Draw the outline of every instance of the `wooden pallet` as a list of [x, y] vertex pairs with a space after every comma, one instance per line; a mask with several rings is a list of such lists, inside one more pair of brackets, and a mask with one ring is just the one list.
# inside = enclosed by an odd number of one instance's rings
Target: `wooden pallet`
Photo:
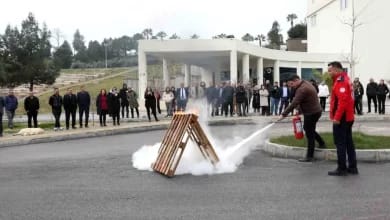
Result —
[[201, 127], [198, 121], [198, 116], [194, 114], [176, 113], [174, 115], [170, 125], [167, 131], [164, 136], [163, 140], [159, 149], [158, 156], [156, 160], [152, 165], [153, 170], [169, 177], [173, 177], [180, 160], [187, 144], [190, 138], [199, 147], [200, 151], [204, 157], [210, 161], [214, 166], [219, 160], [219, 159], [207, 137]]

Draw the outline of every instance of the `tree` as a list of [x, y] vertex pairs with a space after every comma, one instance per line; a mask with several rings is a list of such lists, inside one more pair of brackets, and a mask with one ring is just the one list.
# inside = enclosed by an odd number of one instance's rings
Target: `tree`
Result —
[[199, 39], [199, 35], [195, 34], [194, 34], [189, 37], [192, 39]]
[[8, 26], [5, 33], [2, 37], [3, 46], [2, 46], [5, 71], [4, 77], [7, 85], [16, 86], [25, 83], [29, 83], [31, 92], [33, 89], [33, 85], [43, 83], [50, 84], [54, 83], [55, 79], [59, 74], [59, 68], [54, 63], [51, 57], [51, 47], [50, 40], [51, 34], [44, 23], [42, 30], [40, 27], [33, 14], [30, 12], [26, 20], [22, 21], [22, 27], [20, 33], [17, 28], [12, 28]]
[[175, 33], [168, 39], [180, 39], [180, 37]]
[[53, 55], [54, 57], [54, 63], [60, 68], [67, 69], [71, 67], [72, 61], [72, 57], [73, 55], [71, 47], [69, 43], [65, 40], [61, 46], [57, 48]]
[[293, 14], [288, 14], [287, 19], [288, 23], [289, 21], [291, 25], [291, 29], [294, 25], [294, 20], [298, 18], [296, 14], [292, 13]]
[[156, 36], [160, 38], [160, 40], [163, 40], [166, 36], [167, 38], [167, 34], [163, 31], [161, 31], [157, 33]]
[[307, 39], [307, 25], [303, 23], [301, 24], [296, 24], [293, 28], [292, 26], [288, 32], [287, 32], [290, 39], [295, 39], [300, 38]]
[[366, 5], [357, 13], [356, 14], [355, 7], [355, 1], [353, 0], [351, 2], [352, 11], [352, 15], [350, 20], [348, 21], [343, 21], [343, 25], [344, 24], [350, 27], [351, 31], [351, 35], [350, 52], [349, 57], [347, 58], [349, 63], [350, 69], [350, 76], [351, 78], [355, 78], [355, 66], [357, 62], [357, 57], [355, 57], [354, 50], [355, 38], [356, 30], [365, 23], [360, 22], [360, 17], [364, 10], [366, 10], [370, 2], [369, 0]]
[[77, 29], [74, 35], [73, 42], [73, 48], [75, 51], [74, 56], [75, 60], [78, 60], [83, 62], [87, 62], [88, 60], [87, 51], [86, 51], [87, 49], [85, 45], [84, 38], [84, 36], [80, 34], [79, 30]]
[[144, 37], [141, 33], [137, 33], [133, 35], [132, 40], [132, 44], [130, 48], [131, 49], [139, 50], [138, 49], [138, 40], [140, 40], [144, 39]]
[[222, 39], [227, 38], [227, 35], [223, 33], [220, 34], [212, 37], [214, 38], [212, 39]]
[[262, 34], [258, 35], [257, 36], [255, 39], [256, 40], [260, 41], [259, 42], [259, 46], [262, 47], [262, 42], [265, 42], [266, 41], [266, 37]]
[[243, 41], [253, 41], [254, 39], [254, 37], [248, 33], [246, 33], [242, 38]]
[[143, 35], [145, 39], [149, 40], [153, 35], [153, 32], [151, 28], [147, 28], [143, 30], [142, 35]]
[[280, 49], [280, 46], [283, 42], [283, 38], [281, 33], [280, 35], [280, 27], [278, 22], [276, 21], [274, 21], [272, 25], [272, 26], [271, 30], [267, 33], [269, 43], [268, 47], [274, 49]]
[[88, 45], [87, 54], [89, 61], [91, 61], [96, 62], [104, 59], [104, 47], [97, 41], [90, 41]]
[[54, 28], [52, 32], [53, 32], [52, 38], [53, 37], [56, 43], [56, 48], [60, 47], [61, 41], [64, 37], [64, 36], [60, 30], [59, 28], [55, 28], [55, 30]]

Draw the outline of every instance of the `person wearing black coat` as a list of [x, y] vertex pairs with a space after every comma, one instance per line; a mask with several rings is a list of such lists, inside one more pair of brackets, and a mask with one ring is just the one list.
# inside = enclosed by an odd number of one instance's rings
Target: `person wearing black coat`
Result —
[[238, 116], [246, 116], [245, 106], [246, 92], [244, 86], [240, 83], [237, 88], [236, 91], [236, 99], [238, 110]]
[[71, 88], [68, 88], [67, 93], [63, 98], [63, 102], [65, 113], [66, 130], [67, 129], [69, 129], [69, 125], [70, 117], [72, 118], [72, 129], [76, 129], [75, 125], [76, 123], [76, 119], [77, 101], [77, 97], [73, 92]]
[[1, 95], [0, 97], [0, 137], [4, 136], [3, 135], [3, 117], [5, 104], [5, 100]]
[[376, 82], [371, 78], [369, 83], [368, 83], [366, 88], [366, 92], [368, 103], [368, 112], [366, 113], [370, 113], [371, 111], [371, 101], [373, 101], [375, 110], [375, 113], [377, 113], [377, 94], [378, 86]]
[[258, 89], [254, 89], [253, 92], [252, 105], [252, 109], [253, 107], [255, 114], [256, 112], [260, 113], [260, 94]]
[[233, 118], [233, 112], [234, 108], [233, 103], [234, 92], [235, 92], [233, 87], [232, 87], [230, 82], [228, 82], [224, 87], [222, 93], [223, 102], [223, 106], [225, 117], [229, 116], [228, 115], [228, 109], [230, 113], [231, 118], [232, 116]]
[[119, 94], [120, 99], [121, 111], [122, 118], [124, 118], [124, 113], [126, 110], [126, 118], [129, 118], [129, 105], [128, 96], [127, 98], [128, 91], [127, 84], [124, 83], [122, 89], [120, 89]]
[[34, 123], [34, 128], [36, 128], [38, 127], [37, 118], [38, 111], [40, 107], [39, 100], [36, 96], [34, 96], [32, 91], [30, 91], [29, 96], [25, 98], [24, 103], [24, 108], [27, 113], [28, 119], [28, 128], [32, 128], [32, 119]]
[[389, 90], [386, 84], [385, 84], [383, 79], [381, 79], [379, 84], [378, 87], [378, 91], [377, 95], [379, 108], [379, 114], [385, 114], [385, 106], [386, 96], [389, 92]]
[[112, 117], [113, 121], [113, 125], [120, 125], [119, 119], [120, 115], [120, 97], [116, 88], [117, 87], [114, 87], [111, 92], [108, 96], [108, 109], [109, 113]]
[[88, 128], [89, 115], [89, 111], [91, 100], [90, 95], [86, 90], [85, 92], [84, 86], [81, 86], [80, 90], [77, 94], [77, 100], [79, 111], [79, 124], [81, 129], [83, 126], [83, 122], [82, 124], [83, 118], [83, 114], [85, 114], [85, 127]]
[[279, 115], [286, 109], [289, 104], [290, 96], [290, 91], [287, 85], [287, 82], [283, 82], [283, 86], [279, 88], [281, 89], [279, 91], [280, 95], [280, 100]]
[[49, 99], [49, 104], [52, 108], [52, 112], [54, 116], [55, 120], [54, 130], [56, 131], [62, 129], [60, 126], [60, 118], [62, 110], [63, 99], [62, 98], [59, 94], [59, 90], [58, 88], [54, 88], [54, 93]]
[[96, 105], [97, 113], [99, 116], [100, 126], [106, 126], [106, 115], [108, 111], [108, 97], [105, 89], [101, 89], [99, 94], [96, 99]]
[[147, 111], [147, 115], [150, 123], [151, 122], [151, 118], [150, 113], [151, 111], [156, 121], [160, 121], [157, 119], [156, 112], [156, 99], [153, 90], [152, 91], [151, 87], [147, 87], [147, 88], [144, 94], [145, 102], [145, 106]]

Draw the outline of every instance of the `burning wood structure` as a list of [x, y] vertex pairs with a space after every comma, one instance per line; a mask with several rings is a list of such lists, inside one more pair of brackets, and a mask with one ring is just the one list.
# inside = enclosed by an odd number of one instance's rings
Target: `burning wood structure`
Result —
[[180, 160], [187, 144], [190, 139], [198, 145], [200, 151], [205, 158], [209, 160], [212, 164], [216, 164], [219, 160], [219, 159], [207, 137], [201, 127], [198, 121], [198, 116], [194, 114], [190, 113], [175, 113], [170, 125], [164, 137], [158, 152], [158, 156], [155, 162], [152, 166], [153, 170], [169, 177], [173, 177]]

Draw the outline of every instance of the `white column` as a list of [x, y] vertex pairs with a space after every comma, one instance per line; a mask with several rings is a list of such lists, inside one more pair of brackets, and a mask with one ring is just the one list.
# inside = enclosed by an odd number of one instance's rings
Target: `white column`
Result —
[[237, 52], [236, 50], [232, 50], [230, 53], [230, 80], [232, 83], [236, 83], [237, 81]]
[[170, 79], [168, 69], [168, 64], [166, 59], [164, 57], [163, 60], [163, 64], [162, 68], [163, 74], [163, 81], [164, 89], [169, 86], [171, 85], [169, 85], [170, 83]]
[[138, 77], [139, 81], [138, 86], [138, 97], [143, 97], [143, 95], [146, 89], [147, 85], [147, 60], [146, 53], [143, 51], [138, 51]]
[[276, 82], [280, 83], [280, 79], [279, 64], [279, 60], [275, 60], [274, 64], [274, 68], [273, 75], [274, 82]]
[[185, 73], [184, 80], [184, 85], [185, 87], [189, 87], [190, 85], [190, 80], [191, 70], [190, 72], [191, 67], [190, 69], [191, 66], [187, 64], [184, 64], [184, 75]]
[[302, 77], [302, 62], [300, 61], [298, 61], [297, 68], [297, 74], [301, 79]]
[[263, 74], [264, 70], [262, 69], [264, 69], [263, 64], [263, 58], [261, 57], [260, 56], [257, 60], [257, 73], [258, 85], [262, 85], [263, 83]]
[[250, 76], [249, 75], [249, 54], [244, 54], [243, 56], [242, 65], [243, 81], [244, 84], [247, 84], [249, 81]]

